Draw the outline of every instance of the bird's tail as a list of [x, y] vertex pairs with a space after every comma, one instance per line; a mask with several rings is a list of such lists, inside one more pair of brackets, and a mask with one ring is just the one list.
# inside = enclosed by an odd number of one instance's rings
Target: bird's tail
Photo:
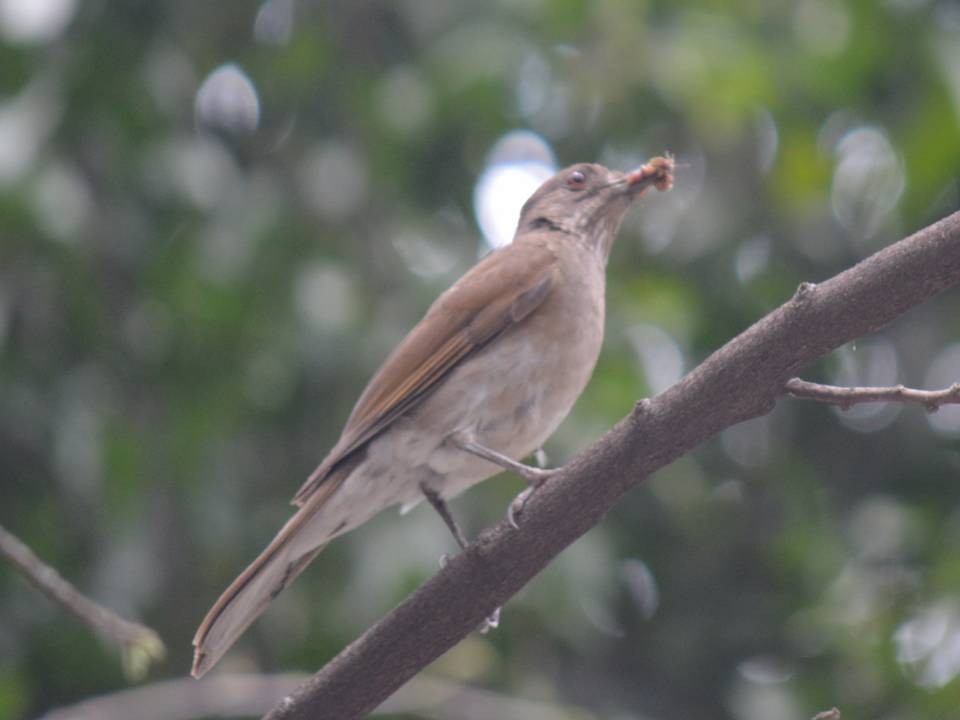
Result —
[[331, 494], [339, 487], [341, 478], [330, 477], [317, 494], [291, 517], [267, 548], [230, 584], [204, 618], [193, 639], [194, 659], [191, 674], [197, 678], [203, 676], [222, 656], [285, 587], [291, 583], [342, 527], [324, 529], [317, 527], [317, 521], [327, 526], [317, 515]]

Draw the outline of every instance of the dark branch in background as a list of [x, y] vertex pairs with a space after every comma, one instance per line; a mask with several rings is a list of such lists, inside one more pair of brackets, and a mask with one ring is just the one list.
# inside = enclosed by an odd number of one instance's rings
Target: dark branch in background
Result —
[[[74, 705], [52, 710], [38, 720], [189, 720], [211, 717], [259, 717], [273, 706], [277, 698], [292, 691], [310, 677], [306, 674], [291, 673], [276, 675], [214, 674], [197, 681], [192, 678], [165, 681], [87, 699]], [[485, 720], [495, 718], [522, 718], [526, 720], [581, 720], [590, 715], [580, 708], [559, 706], [544, 702], [519, 699], [441, 679], [422, 675], [409, 683], [385, 702], [378, 710], [378, 714], [409, 715], [440, 720]]]
[[885, 326], [911, 308], [960, 282], [960, 212], [955, 214], [878, 253], [822, 284], [803, 283], [793, 298], [718, 350], [677, 384], [652, 399], [642, 401], [606, 435], [557, 472], [527, 503], [518, 530], [503, 521], [485, 532], [401, 604], [328, 663], [301, 688], [274, 708], [267, 720], [357, 718], [377, 707], [395, 690], [477, 627], [495, 608], [503, 605], [565, 548], [599, 522], [626, 491], [705, 440], [731, 425], [768, 413], [785, 391], [786, 383], [814, 361], [847, 342]]
[[840, 720], [841, 716], [841, 712], [835, 707], [829, 710], [820, 712], [811, 719], [813, 720]]
[[120, 645], [123, 652], [123, 662], [126, 675], [135, 679], [143, 676], [151, 663], [162, 659], [165, 654], [164, 644], [155, 631], [143, 625], [126, 620], [82, 594], [53, 568], [46, 564], [24, 543], [0, 525], [0, 554], [11, 562], [36, 588], [68, 610], [94, 630]]
[[39, 720], [177, 720], [220, 717], [256, 717], [262, 715], [276, 702], [276, 698], [288, 693], [309, 677], [302, 673], [272, 675], [220, 674], [209, 676], [199, 681], [189, 678], [162, 681], [86, 699], [70, 706], [54, 709], [41, 716]]
[[837, 405], [844, 410], [861, 403], [893, 401], [923, 405], [929, 412], [936, 412], [943, 404], [960, 404], [960, 383], [955, 383], [949, 387], [941, 390], [929, 391], [907, 388], [902, 385], [890, 387], [841, 387], [808, 382], [796, 377], [786, 382], [785, 389], [792, 397]]

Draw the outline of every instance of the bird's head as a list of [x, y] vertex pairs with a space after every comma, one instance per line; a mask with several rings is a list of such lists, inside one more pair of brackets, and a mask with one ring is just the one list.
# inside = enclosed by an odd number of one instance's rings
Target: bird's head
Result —
[[652, 186], [663, 191], [672, 188], [674, 163], [672, 156], [654, 158], [639, 169], [626, 173], [611, 170], [599, 164], [581, 163], [565, 168], [543, 183], [526, 202], [521, 211], [518, 232], [543, 231], [565, 233], [584, 241], [607, 257], [620, 224], [632, 202]]

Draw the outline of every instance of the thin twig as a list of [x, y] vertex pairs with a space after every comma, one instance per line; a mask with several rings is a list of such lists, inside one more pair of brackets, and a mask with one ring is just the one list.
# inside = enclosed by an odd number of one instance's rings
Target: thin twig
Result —
[[794, 297], [718, 350], [677, 384], [640, 404], [604, 436], [560, 470], [529, 499], [518, 530], [504, 520], [485, 532], [387, 616], [368, 630], [267, 715], [268, 720], [289, 720], [322, 717], [328, 720], [357, 718], [377, 707], [393, 692], [477, 627], [497, 607], [503, 605], [573, 541], [598, 524], [627, 491], [710, 437], [735, 424], [769, 413], [783, 394], [785, 383], [819, 358], [850, 341], [889, 324], [911, 308], [960, 283], [960, 211], [871, 256], [850, 269], [818, 285], [803, 283]]
[[81, 593], [52, 567], [43, 562], [27, 545], [0, 525], [0, 554], [11, 562], [36, 588], [68, 610], [94, 630], [119, 644], [123, 652], [124, 669], [128, 676], [135, 679], [142, 677], [151, 663], [162, 659], [165, 654], [164, 644], [156, 632], [141, 624], [126, 620]]
[[887, 387], [842, 387], [815, 383], [792, 377], [783, 387], [794, 398], [838, 405], [841, 409], [846, 410], [857, 404], [875, 402], [892, 402], [915, 403], [924, 406], [929, 412], [936, 412], [943, 404], [960, 404], [960, 383], [956, 383], [945, 389], [931, 391], [908, 388], [902, 385]]

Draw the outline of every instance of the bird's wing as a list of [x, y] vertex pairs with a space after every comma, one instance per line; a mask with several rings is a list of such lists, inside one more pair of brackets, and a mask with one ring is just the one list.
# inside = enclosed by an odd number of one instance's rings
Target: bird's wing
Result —
[[523, 320], [545, 300], [554, 284], [556, 261], [554, 253], [546, 247], [530, 243], [516, 243], [491, 253], [436, 300], [427, 313], [387, 359], [371, 380], [351, 413], [340, 440], [294, 496], [293, 503], [301, 507], [335, 468], [386, 428], [397, 418], [423, 400], [459, 363], [511, 326]]
[[511, 326], [522, 321], [546, 299], [554, 283], [555, 258], [547, 248], [517, 244], [496, 252], [471, 270], [436, 301], [427, 314], [384, 363], [365, 390], [352, 413], [339, 442], [293, 499], [299, 509], [256, 560], [228, 587], [207, 614], [194, 637], [195, 658], [192, 673], [197, 678], [208, 671], [279, 592], [297, 576], [341, 526], [336, 518], [324, 518], [321, 510], [361, 459], [364, 445], [399, 416], [422, 400], [457, 364]]

